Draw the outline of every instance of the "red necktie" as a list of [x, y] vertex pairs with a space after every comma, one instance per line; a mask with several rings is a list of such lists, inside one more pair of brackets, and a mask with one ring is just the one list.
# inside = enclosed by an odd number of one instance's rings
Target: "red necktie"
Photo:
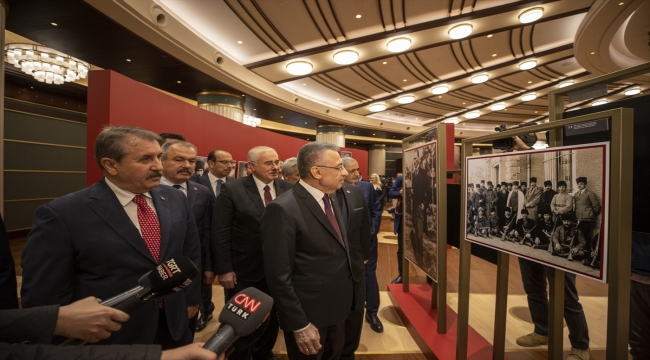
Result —
[[341, 244], [345, 244], [344, 243], [340, 228], [334, 214], [333, 214], [330, 202], [330, 198], [326, 193], [323, 197], [323, 199], [325, 210], [326, 215], [338, 235]]
[[273, 200], [270, 192], [270, 188], [267, 184], [263, 189], [264, 189], [264, 196], [265, 206], [267, 205]]
[[143, 194], [137, 194], [133, 200], [137, 205], [137, 214], [143, 239], [147, 247], [151, 253], [155, 261], [158, 262], [160, 254], [160, 229], [157, 217], [152, 208], [147, 203]]

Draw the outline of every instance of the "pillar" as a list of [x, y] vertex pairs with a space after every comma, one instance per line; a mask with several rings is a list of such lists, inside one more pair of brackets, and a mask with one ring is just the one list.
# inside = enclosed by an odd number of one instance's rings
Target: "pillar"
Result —
[[371, 174], [375, 173], [379, 175], [385, 175], [386, 169], [386, 145], [382, 144], [375, 144], [370, 146], [369, 151], [368, 168], [369, 172], [368, 176], [369, 178]]
[[[4, 215], [4, 158], [5, 154], [4, 149], [4, 130], [5, 126], [4, 121], [4, 97], [5, 92], [4, 88], [5, 78], [5, 62], [0, 60], [0, 84], [3, 84], [0, 87], [0, 215]], [[5, 43], [5, 36], [6, 16], [8, 8], [5, 0], [0, 0], [0, 46], [4, 51]]]
[[334, 144], [340, 147], [345, 147], [345, 125], [318, 125], [316, 132], [316, 141], [322, 142], [326, 142]]
[[209, 91], [197, 94], [197, 98], [198, 106], [203, 109], [236, 121], [239, 122], [243, 122], [244, 110], [244, 105], [245, 99], [243, 95], [234, 93], [227, 91]]

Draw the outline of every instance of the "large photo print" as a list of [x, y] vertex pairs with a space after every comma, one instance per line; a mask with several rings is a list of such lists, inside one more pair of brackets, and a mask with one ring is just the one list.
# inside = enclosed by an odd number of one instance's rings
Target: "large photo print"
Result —
[[404, 246], [404, 254], [407, 259], [422, 270], [437, 283], [438, 277], [437, 265], [438, 261], [437, 242], [437, 232], [438, 228], [437, 219], [436, 164], [436, 142], [434, 141], [404, 151], [404, 212], [403, 216]]
[[465, 221], [467, 240], [537, 262], [601, 281], [606, 283], [607, 255], [607, 237], [609, 178], [609, 142], [585, 145], [561, 147], [543, 150], [476, 156], [466, 158], [467, 210]]

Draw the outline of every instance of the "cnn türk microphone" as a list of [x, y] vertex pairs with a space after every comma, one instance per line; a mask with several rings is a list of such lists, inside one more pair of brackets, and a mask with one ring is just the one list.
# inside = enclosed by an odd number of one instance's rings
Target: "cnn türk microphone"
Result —
[[269, 315], [273, 305], [273, 300], [270, 296], [255, 288], [250, 287], [239, 292], [226, 303], [220, 314], [219, 319], [221, 325], [218, 330], [205, 344], [203, 348], [207, 349], [217, 354], [221, 354], [227, 351], [239, 337], [243, 337], [251, 334], [264, 322]]

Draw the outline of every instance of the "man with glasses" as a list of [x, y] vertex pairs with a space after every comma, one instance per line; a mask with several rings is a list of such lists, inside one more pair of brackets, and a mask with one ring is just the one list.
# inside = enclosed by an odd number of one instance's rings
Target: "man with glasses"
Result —
[[[230, 298], [240, 291], [250, 287], [269, 293], [262, 257], [262, 243], [260, 229], [260, 220], [265, 209], [271, 201], [284, 192], [291, 189], [293, 184], [279, 178], [279, 160], [277, 152], [272, 148], [264, 146], [257, 146], [248, 151], [248, 168], [252, 171], [251, 175], [223, 183], [215, 201], [213, 212], [211, 241], [215, 272], [218, 276], [219, 283], [224, 287], [226, 299]], [[277, 338], [278, 326], [275, 310], [271, 311], [266, 329], [260, 338], [252, 348], [236, 351], [228, 358], [232, 360], [245, 359], [265, 360], [274, 358], [272, 350]], [[221, 163], [217, 161], [214, 167], [218, 167]]]
[[208, 172], [200, 177], [197, 182], [202, 185], [206, 186], [211, 192], [213, 198], [218, 196], [224, 183], [235, 180], [234, 178], [229, 175], [236, 163], [232, 158], [231, 154], [223, 150], [213, 150], [208, 155], [207, 159], [209, 170]]

